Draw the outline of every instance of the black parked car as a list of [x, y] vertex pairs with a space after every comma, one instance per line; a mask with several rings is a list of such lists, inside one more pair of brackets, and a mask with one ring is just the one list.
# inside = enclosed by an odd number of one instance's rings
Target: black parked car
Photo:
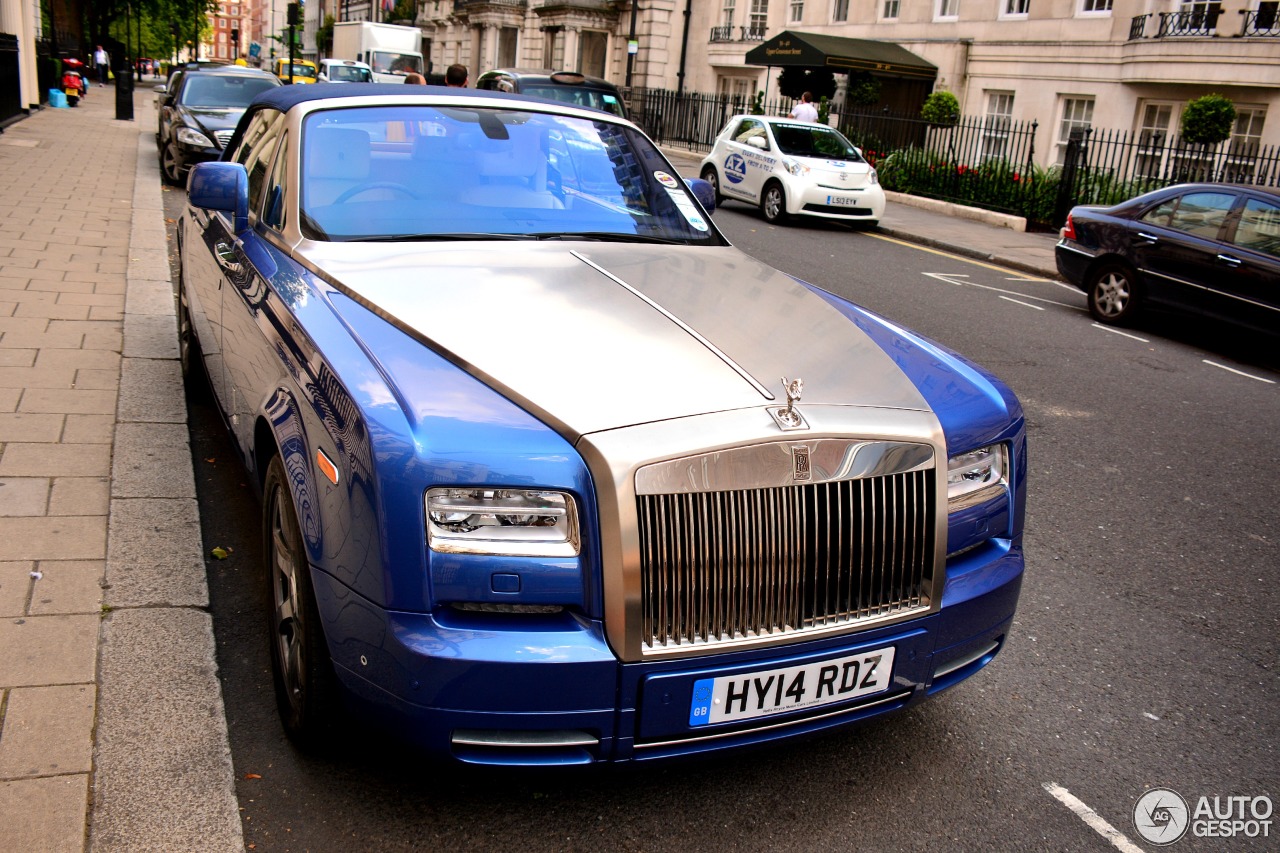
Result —
[[206, 68], [188, 68], [174, 74], [169, 87], [161, 94], [157, 140], [162, 178], [166, 183], [177, 185], [184, 182], [190, 167], [196, 163], [219, 159], [241, 116], [256, 95], [282, 83], [270, 73], [238, 66], [222, 66]]
[[1110, 324], [1126, 324], [1147, 305], [1158, 305], [1209, 316], [1269, 333], [1280, 333], [1280, 190], [1236, 184], [1182, 184], [1147, 193], [1112, 207], [1077, 207], [1072, 210], [1055, 251], [1057, 267], [1064, 278], [1086, 292], [1090, 311], [1098, 321]]
[[555, 100], [579, 106], [600, 109], [624, 118], [629, 117], [623, 97], [617, 86], [603, 79], [568, 71], [553, 71], [549, 69], [496, 69], [483, 73], [475, 83], [476, 89], [508, 92]]

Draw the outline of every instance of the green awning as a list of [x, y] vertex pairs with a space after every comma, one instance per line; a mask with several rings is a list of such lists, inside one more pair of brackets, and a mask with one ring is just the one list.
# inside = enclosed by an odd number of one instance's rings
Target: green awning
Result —
[[813, 68], [824, 67], [837, 71], [866, 71], [894, 77], [904, 77], [933, 80], [937, 77], [937, 66], [895, 43], [788, 31], [784, 31], [748, 52], [745, 57], [746, 64], [773, 67], [800, 66]]

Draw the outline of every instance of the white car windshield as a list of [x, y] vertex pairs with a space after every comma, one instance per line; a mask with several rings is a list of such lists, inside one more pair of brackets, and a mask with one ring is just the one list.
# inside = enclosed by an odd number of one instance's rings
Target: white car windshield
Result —
[[855, 147], [844, 136], [834, 129], [820, 125], [804, 124], [774, 123], [773, 130], [780, 152], [789, 156], [833, 158], [854, 162], [862, 162], [862, 158]]
[[643, 134], [613, 122], [496, 107], [403, 105], [313, 111], [303, 123], [299, 221], [307, 238], [321, 240], [578, 239], [724, 244], [682, 181]]

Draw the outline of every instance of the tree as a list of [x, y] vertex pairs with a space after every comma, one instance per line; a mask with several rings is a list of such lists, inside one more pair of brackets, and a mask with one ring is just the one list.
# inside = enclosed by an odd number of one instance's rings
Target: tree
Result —
[[322, 26], [317, 29], [315, 38], [317, 50], [323, 55], [327, 57], [332, 55], [333, 38], [335, 19], [333, 15], [326, 15]]
[[1219, 94], [1208, 94], [1189, 101], [1183, 113], [1182, 120], [1182, 137], [1188, 143], [1212, 146], [1229, 139], [1235, 123], [1237, 113], [1231, 100]]
[[952, 127], [958, 122], [960, 115], [960, 105], [954, 94], [944, 90], [940, 90], [930, 94], [926, 99], [921, 110], [921, 118], [933, 125], [943, 127]]
[[872, 106], [880, 102], [882, 95], [882, 89], [880, 81], [867, 72], [851, 72], [848, 76], [848, 81], [846, 89], [845, 103], [849, 106]]

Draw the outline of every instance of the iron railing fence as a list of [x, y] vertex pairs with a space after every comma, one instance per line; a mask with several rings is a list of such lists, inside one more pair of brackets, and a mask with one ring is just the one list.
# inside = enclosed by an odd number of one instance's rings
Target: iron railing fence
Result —
[[[751, 112], [753, 99], [744, 95], [693, 93], [680, 93], [663, 89], [633, 89], [627, 101], [632, 119], [656, 141], [663, 144], [676, 144], [704, 154], [712, 149], [716, 137], [733, 115]], [[769, 115], [786, 115], [791, 108], [792, 99], [775, 99], [763, 103], [762, 110]]]
[[1280, 146], [1263, 146], [1256, 142], [1234, 139], [1215, 145], [1188, 142], [1180, 136], [1147, 131], [1130, 132], [1101, 129], [1086, 129], [1074, 133], [1068, 143], [1059, 177], [1058, 196], [1052, 224], [1062, 225], [1071, 206], [1077, 204], [1111, 205], [1158, 188], [1186, 182], [1239, 183], [1280, 188]]

